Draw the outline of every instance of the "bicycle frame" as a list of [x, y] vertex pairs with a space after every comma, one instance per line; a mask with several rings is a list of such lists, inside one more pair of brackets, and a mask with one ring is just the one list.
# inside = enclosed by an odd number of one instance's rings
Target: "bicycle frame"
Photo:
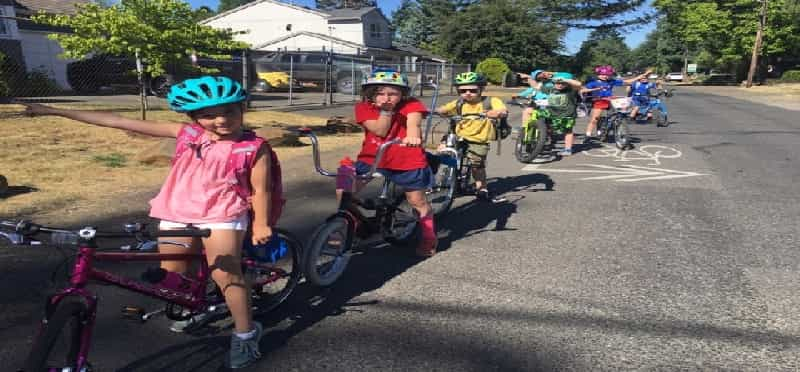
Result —
[[[88, 355], [97, 312], [97, 296], [86, 288], [91, 280], [109, 284], [141, 294], [185, 307], [193, 311], [197, 311], [208, 305], [204, 286], [195, 286], [194, 291], [184, 291], [166, 288], [123, 277], [103, 270], [93, 268], [95, 261], [116, 262], [129, 262], [133, 261], [146, 262], [168, 260], [184, 260], [201, 259], [200, 271], [192, 279], [204, 284], [211, 274], [209, 268], [204, 258], [204, 252], [179, 254], [118, 252], [97, 252], [98, 246], [95, 237], [133, 237], [142, 230], [116, 234], [102, 234], [93, 228], [87, 227], [78, 231], [78, 252], [70, 274], [69, 283], [67, 287], [48, 297], [46, 307], [45, 323], [64, 299], [74, 297], [81, 298], [87, 306], [88, 312], [80, 338], [80, 346], [77, 356], [76, 370], [80, 371], [88, 365]], [[72, 234], [68, 231], [36, 226], [34, 231], [29, 232], [28, 237], [39, 233], [62, 234]], [[0, 235], [7, 238], [14, 244], [25, 244], [25, 234], [11, 234], [0, 231]], [[208, 236], [208, 230], [192, 230], [193, 235], [179, 229], [183, 234], [176, 233], [171, 236]], [[3, 221], [2, 225], [10, 226], [12, 225]], [[16, 226], [19, 230], [23, 221]], [[42, 326], [39, 335], [44, 330]]]
[[[361, 224], [367, 224], [372, 231], [379, 230], [382, 234], [386, 234], [386, 229], [391, 223], [391, 213], [394, 208], [393, 204], [389, 200], [391, 196], [391, 183], [388, 178], [385, 178], [378, 196], [378, 202], [375, 207], [376, 215], [371, 218], [367, 218], [356, 207], [356, 203], [352, 191], [346, 189], [343, 193], [336, 213], [327, 219], [330, 220], [336, 217], [344, 217], [348, 222], [348, 244], [352, 243], [352, 238], [353, 234]], [[314, 164], [315, 168], [319, 174], [330, 177], [337, 177], [339, 174], [326, 170], [321, 166], [319, 144], [318, 139], [314, 133], [308, 128], [303, 128], [298, 131], [311, 140]], [[361, 175], [356, 175], [357, 179], [363, 181], [369, 181], [373, 179], [374, 175], [377, 171], [377, 166], [389, 146], [400, 143], [399, 138], [391, 141], [381, 144], [378, 150], [374, 161], [368, 173]]]

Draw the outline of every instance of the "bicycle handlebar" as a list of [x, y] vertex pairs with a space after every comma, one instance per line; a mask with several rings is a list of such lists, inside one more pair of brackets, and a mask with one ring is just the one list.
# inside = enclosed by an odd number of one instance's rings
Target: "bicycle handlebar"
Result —
[[[317, 137], [309, 127], [299, 128], [298, 132], [311, 140], [312, 144], [313, 159], [315, 168], [317, 172], [324, 176], [332, 177], [336, 177], [339, 173], [328, 171], [321, 166], [319, 144]], [[385, 151], [392, 145], [398, 144], [402, 141], [399, 139], [394, 139], [380, 145], [377, 152], [374, 160], [369, 172], [361, 175], [356, 175], [357, 178], [364, 179], [372, 179], [375, 172], [376, 174], [377, 166], [381, 161]]]
[[124, 231], [111, 232], [107, 231], [100, 231], [93, 227], [85, 227], [79, 230], [72, 230], [45, 226], [24, 220], [18, 221], [0, 221], [0, 236], [6, 239], [15, 245], [38, 245], [42, 242], [31, 239], [35, 235], [45, 233], [50, 235], [50, 242], [54, 244], [74, 244], [81, 240], [88, 241], [97, 238], [128, 238], [132, 237], [141, 238], [174, 237], [209, 237], [212, 230], [191, 228], [170, 230], [148, 231], [143, 223], [129, 223], [124, 225]]

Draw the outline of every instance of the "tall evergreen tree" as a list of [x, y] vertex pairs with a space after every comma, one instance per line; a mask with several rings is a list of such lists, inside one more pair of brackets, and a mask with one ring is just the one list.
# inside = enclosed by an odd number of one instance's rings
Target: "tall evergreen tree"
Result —
[[220, 0], [217, 9], [217, 13], [221, 13], [238, 7], [254, 1], [256, 0]]

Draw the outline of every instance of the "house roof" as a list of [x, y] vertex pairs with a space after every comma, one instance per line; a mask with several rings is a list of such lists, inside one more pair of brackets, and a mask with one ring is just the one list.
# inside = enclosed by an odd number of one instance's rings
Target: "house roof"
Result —
[[426, 50], [422, 49], [412, 46], [404, 44], [394, 43], [394, 49], [395, 49], [428, 59], [433, 61], [442, 62], [447, 61], [447, 58], [434, 54]]
[[329, 20], [345, 20], [356, 19], [360, 20], [365, 14], [370, 12], [376, 9], [375, 7], [365, 7], [356, 9], [352, 8], [347, 8], [328, 10], [319, 10], [329, 15]]
[[307, 8], [309, 7], [299, 6], [275, 0], [257, 0], [251, 2], [218, 14], [212, 17], [206, 19], [201, 22], [202, 24], [206, 24], [211, 21], [224, 17], [230, 14], [235, 13], [250, 7], [266, 2], [280, 5], [314, 14], [323, 17], [328, 17], [328, 14], [315, 9]]
[[318, 38], [328, 42], [332, 42], [354, 48], [368, 49], [369, 48], [361, 44], [356, 43], [342, 39], [323, 34], [307, 31], [300, 31], [298, 32], [294, 32], [266, 42], [253, 46], [253, 49], [258, 49], [286, 40], [293, 38], [297, 36], [308, 36]]
[[[379, 8], [374, 7], [352, 8], [348, 8], [329, 10], [313, 9], [303, 6], [299, 6], [276, 0], [256, 0], [206, 19], [200, 23], [206, 24], [209, 22], [246, 9], [253, 6], [266, 2], [288, 7], [306, 12], [326, 18], [329, 21], [361, 20], [364, 15], [373, 11], [377, 11], [379, 15], [385, 19], [387, 23], [391, 24]], [[25, 0], [28, 1], [37, 1], [35, 0]]]
[[14, 0], [16, 6], [32, 13], [35, 13], [39, 11], [56, 14], [73, 14], [77, 12], [76, 5], [90, 3], [92, 0]]

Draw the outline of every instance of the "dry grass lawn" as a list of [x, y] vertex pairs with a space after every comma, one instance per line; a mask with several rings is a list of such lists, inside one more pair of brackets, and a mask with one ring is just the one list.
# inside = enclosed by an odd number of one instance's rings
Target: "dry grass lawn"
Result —
[[[134, 160], [143, 150], [157, 143], [158, 139], [130, 135], [120, 130], [97, 127], [57, 117], [40, 117], [32, 118], [13, 114], [21, 111], [22, 105], [0, 105], [0, 175], [7, 177], [10, 188], [8, 194], [0, 198], [0, 218], [31, 218], [54, 213], [63, 215], [80, 210], [84, 213], [93, 210], [98, 214], [110, 212], [124, 204], [123, 195], [157, 189], [163, 181], [169, 167], [142, 164]], [[263, 127], [278, 124], [320, 126], [325, 124], [326, 118], [306, 116], [292, 113], [264, 111], [246, 113], [245, 121], [252, 127]], [[319, 137], [323, 147], [352, 146], [361, 140], [360, 134]], [[275, 149], [282, 160], [297, 156], [308, 156], [310, 149], [281, 147]], [[167, 111], [148, 112], [148, 119], [185, 121], [182, 115]], [[123, 116], [138, 117], [139, 112], [121, 112]]]

